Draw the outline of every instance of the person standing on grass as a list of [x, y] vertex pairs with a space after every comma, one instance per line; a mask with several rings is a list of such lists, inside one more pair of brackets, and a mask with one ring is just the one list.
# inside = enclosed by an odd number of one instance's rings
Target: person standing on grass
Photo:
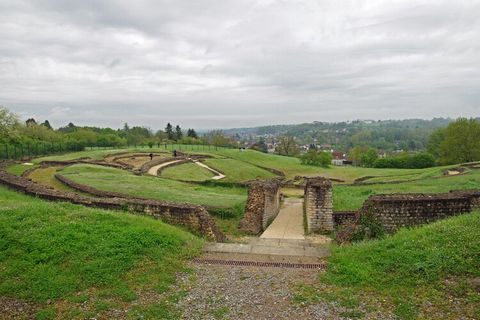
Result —
[[176, 157], [177, 157], [177, 151], [175, 150], [173, 150], [173, 156]]

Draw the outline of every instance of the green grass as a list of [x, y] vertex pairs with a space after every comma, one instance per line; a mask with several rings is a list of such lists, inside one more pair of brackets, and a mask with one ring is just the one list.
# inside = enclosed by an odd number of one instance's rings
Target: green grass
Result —
[[168, 167], [161, 171], [161, 177], [164, 178], [177, 180], [184, 181], [203, 181], [211, 179], [215, 175], [211, 171], [198, 165], [194, 163], [185, 163], [179, 165]]
[[64, 184], [57, 180], [54, 176], [57, 172], [57, 171], [63, 167], [57, 167], [53, 166], [53, 167], [42, 168], [38, 168], [35, 170], [29, 173], [28, 178], [38, 183], [49, 186], [53, 187], [56, 189], [64, 191], [72, 191], [77, 192], [76, 190], [72, 189]]
[[220, 181], [235, 182], [242, 182], [250, 180], [259, 179], [267, 179], [271, 178], [276, 177], [276, 175], [264, 169], [258, 167], [246, 162], [238, 160], [225, 158], [223, 159], [207, 159], [203, 162], [209, 166], [213, 168], [218, 170], [226, 175], [226, 177]]
[[349, 186], [335, 185], [333, 189], [333, 200], [334, 210], [355, 210], [361, 207], [364, 201], [371, 195], [387, 193], [436, 193], [447, 192], [451, 190], [461, 189], [476, 189], [480, 188], [480, 170], [475, 169], [463, 175], [453, 176], [449, 176], [438, 178], [427, 178], [420, 180], [408, 182], [389, 184], [380, 184], [360, 186]]
[[[226, 181], [231, 182], [238, 182], [258, 178], [268, 178], [275, 175], [258, 167], [272, 168], [279, 170], [285, 173], [287, 178], [291, 179], [298, 175], [301, 176], [315, 176], [320, 175], [330, 178], [341, 179], [349, 183], [353, 182], [355, 179], [366, 176], [374, 176], [378, 177], [376, 181], [381, 181], [403, 179], [411, 180], [436, 175], [441, 175], [442, 169], [448, 167], [443, 167], [423, 169], [384, 169], [353, 167], [349, 166], [343, 167], [332, 166], [328, 168], [323, 168], [301, 164], [299, 158], [267, 154], [252, 150], [239, 151], [238, 149], [218, 148], [216, 151], [214, 147], [191, 146], [185, 146], [175, 145], [173, 148], [191, 154], [200, 154], [209, 155], [215, 158], [206, 160], [205, 163], [210, 163], [214, 169], [216, 167], [227, 175]], [[84, 157], [90, 157], [94, 159], [100, 159], [109, 154], [113, 154], [121, 152], [170, 152], [173, 147], [169, 144], [167, 151], [163, 148], [111, 149], [100, 149], [69, 153], [61, 155], [56, 155], [34, 159], [37, 163], [43, 160], [69, 160]], [[233, 159], [231, 162], [225, 158]], [[228, 166], [230, 163], [234, 166]]]
[[[461, 299], [462, 307], [453, 308], [463, 316], [468, 315], [473, 319], [480, 305], [480, 297], [473, 287], [468, 285], [468, 279], [480, 277], [480, 211], [447, 219], [413, 229], [403, 229], [394, 235], [381, 240], [363, 242], [347, 247], [337, 247], [333, 249], [326, 274], [321, 277], [322, 282], [330, 284], [342, 289], [350, 289], [360, 295], [365, 293], [382, 297], [394, 305], [395, 314], [402, 319], [424, 318], [421, 314], [430, 312], [422, 309], [429, 307], [423, 303], [429, 301], [436, 308], [445, 308], [444, 312], [456, 312], [449, 308], [453, 304], [448, 302], [452, 295]], [[445, 285], [445, 279], [451, 279], [451, 284]], [[453, 314], [452, 319], [457, 318]]]
[[24, 300], [35, 303], [39, 309], [37, 317], [47, 319], [52, 318], [57, 311], [57, 318], [70, 318], [66, 314], [60, 315], [58, 306], [68, 304], [68, 310], [73, 310], [72, 316], [79, 313], [84, 317], [99, 316], [107, 310], [118, 305], [126, 308], [137, 300], [142, 293], [147, 292], [158, 294], [166, 291], [175, 281], [175, 273], [184, 268], [184, 261], [198, 253], [202, 242], [194, 236], [180, 229], [150, 218], [132, 215], [126, 213], [87, 208], [67, 203], [49, 202], [19, 194], [0, 186], [0, 295]]
[[17, 176], [21, 176], [26, 170], [36, 167], [31, 165], [17, 164], [13, 164], [6, 167], [6, 172], [13, 174]]
[[149, 176], [138, 176], [124, 170], [93, 165], [89, 165], [81, 164], [67, 167], [60, 172], [62, 174], [78, 183], [89, 185], [102, 190], [119, 192], [154, 199], [172, 201], [182, 203], [200, 204], [213, 207], [223, 207], [227, 208], [234, 207], [246, 201], [246, 189], [237, 187], [206, 186]]

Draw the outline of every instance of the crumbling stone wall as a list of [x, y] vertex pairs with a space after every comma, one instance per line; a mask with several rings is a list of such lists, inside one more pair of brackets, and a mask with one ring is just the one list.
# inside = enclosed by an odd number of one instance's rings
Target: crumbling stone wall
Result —
[[308, 178], [305, 185], [304, 204], [305, 215], [308, 232], [328, 232], [333, 231], [334, 227], [333, 214], [332, 189], [332, 184], [330, 180], [322, 177], [318, 177], [314, 178]]
[[162, 201], [133, 198], [116, 197], [104, 198], [87, 197], [71, 192], [63, 192], [34, 182], [28, 179], [10, 174], [4, 171], [0, 171], [0, 183], [21, 192], [49, 200], [56, 201], [64, 201], [87, 206], [116, 210], [126, 210], [130, 212], [150, 216], [156, 218], [171, 224], [181, 225], [186, 227], [192, 231], [200, 234], [211, 240], [220, 242], [225, 241], [225, 236], [217, 227], [206, 209], [202, 206], [171, 203]]
[[369, 213], [381, 224], [386, 231], [392, 233], [402, 227], [414, 226], [428, 223], [451, 216], [469, 212], [478, 205], [478, 200], [480, 197], [480, 192], [475, 193], [459, 192], [451, 192], [440, 194], [406, 194], [376, 195], [368, 198], [359, 212], [360, 215]]
[[280, 189], [281, 185], [278, 180], [272, 179], [273, 180], [261, 181], [253, 181], [248, 184], [248, 197], [244, 217], [240, 222], [239, 227], [240, 229], [256, 235], [265, 230], [268, 225], [277, 215], [280, 209], [281, 203], [281, 196]]
[[347, 224], [355, 220], [356, 215], [356, 211], [334, 211], [333, 214], [333, 220], [334, 226], [335, 228], [346, 225]]

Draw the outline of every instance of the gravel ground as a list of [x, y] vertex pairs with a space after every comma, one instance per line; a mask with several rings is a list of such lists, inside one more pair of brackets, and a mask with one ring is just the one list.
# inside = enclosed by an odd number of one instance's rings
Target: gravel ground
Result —
[[[301, 305], [293, 301], [295, 287], [301, 284], [318, 284], [318, 271], [313, 270], [278, 268], [264, 268], [192, 264], [195, 275], [193, 281], [186, 275], [179, 276], [179, 284], [189, 292], [179, 303], [177, 307], [183, 311], [183, 319], [322, 319], [345, 319], [356, 318], [352, 311], [333, 302], [317, 302], [313, 304]], [[361, 305], [355, 311], [361, 313], [363, 319], [395, 319], [390, 315], [383, 315]]]

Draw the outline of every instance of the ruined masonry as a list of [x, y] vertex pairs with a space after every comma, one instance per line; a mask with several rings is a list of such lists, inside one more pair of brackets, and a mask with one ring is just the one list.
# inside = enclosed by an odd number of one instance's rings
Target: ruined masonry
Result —
[[305, 186], [304, 205], [305, 214], [308, 232], [329, 232], [334, 230], [333, 212], [332, 193], [332, 185], [331, 180], [320, 177], [308, 178]]
[[281, 204], [281, 198], [280, 189], [281, 185], [278, 180], [272, 179], [273, 180], [261, 181], [254, 181], [249, 183], [248, 195], [244, 218], [239, 222], [239, 228], [249, 233], [257, 235], [264, 231], [268, 225], [279, 213]]

